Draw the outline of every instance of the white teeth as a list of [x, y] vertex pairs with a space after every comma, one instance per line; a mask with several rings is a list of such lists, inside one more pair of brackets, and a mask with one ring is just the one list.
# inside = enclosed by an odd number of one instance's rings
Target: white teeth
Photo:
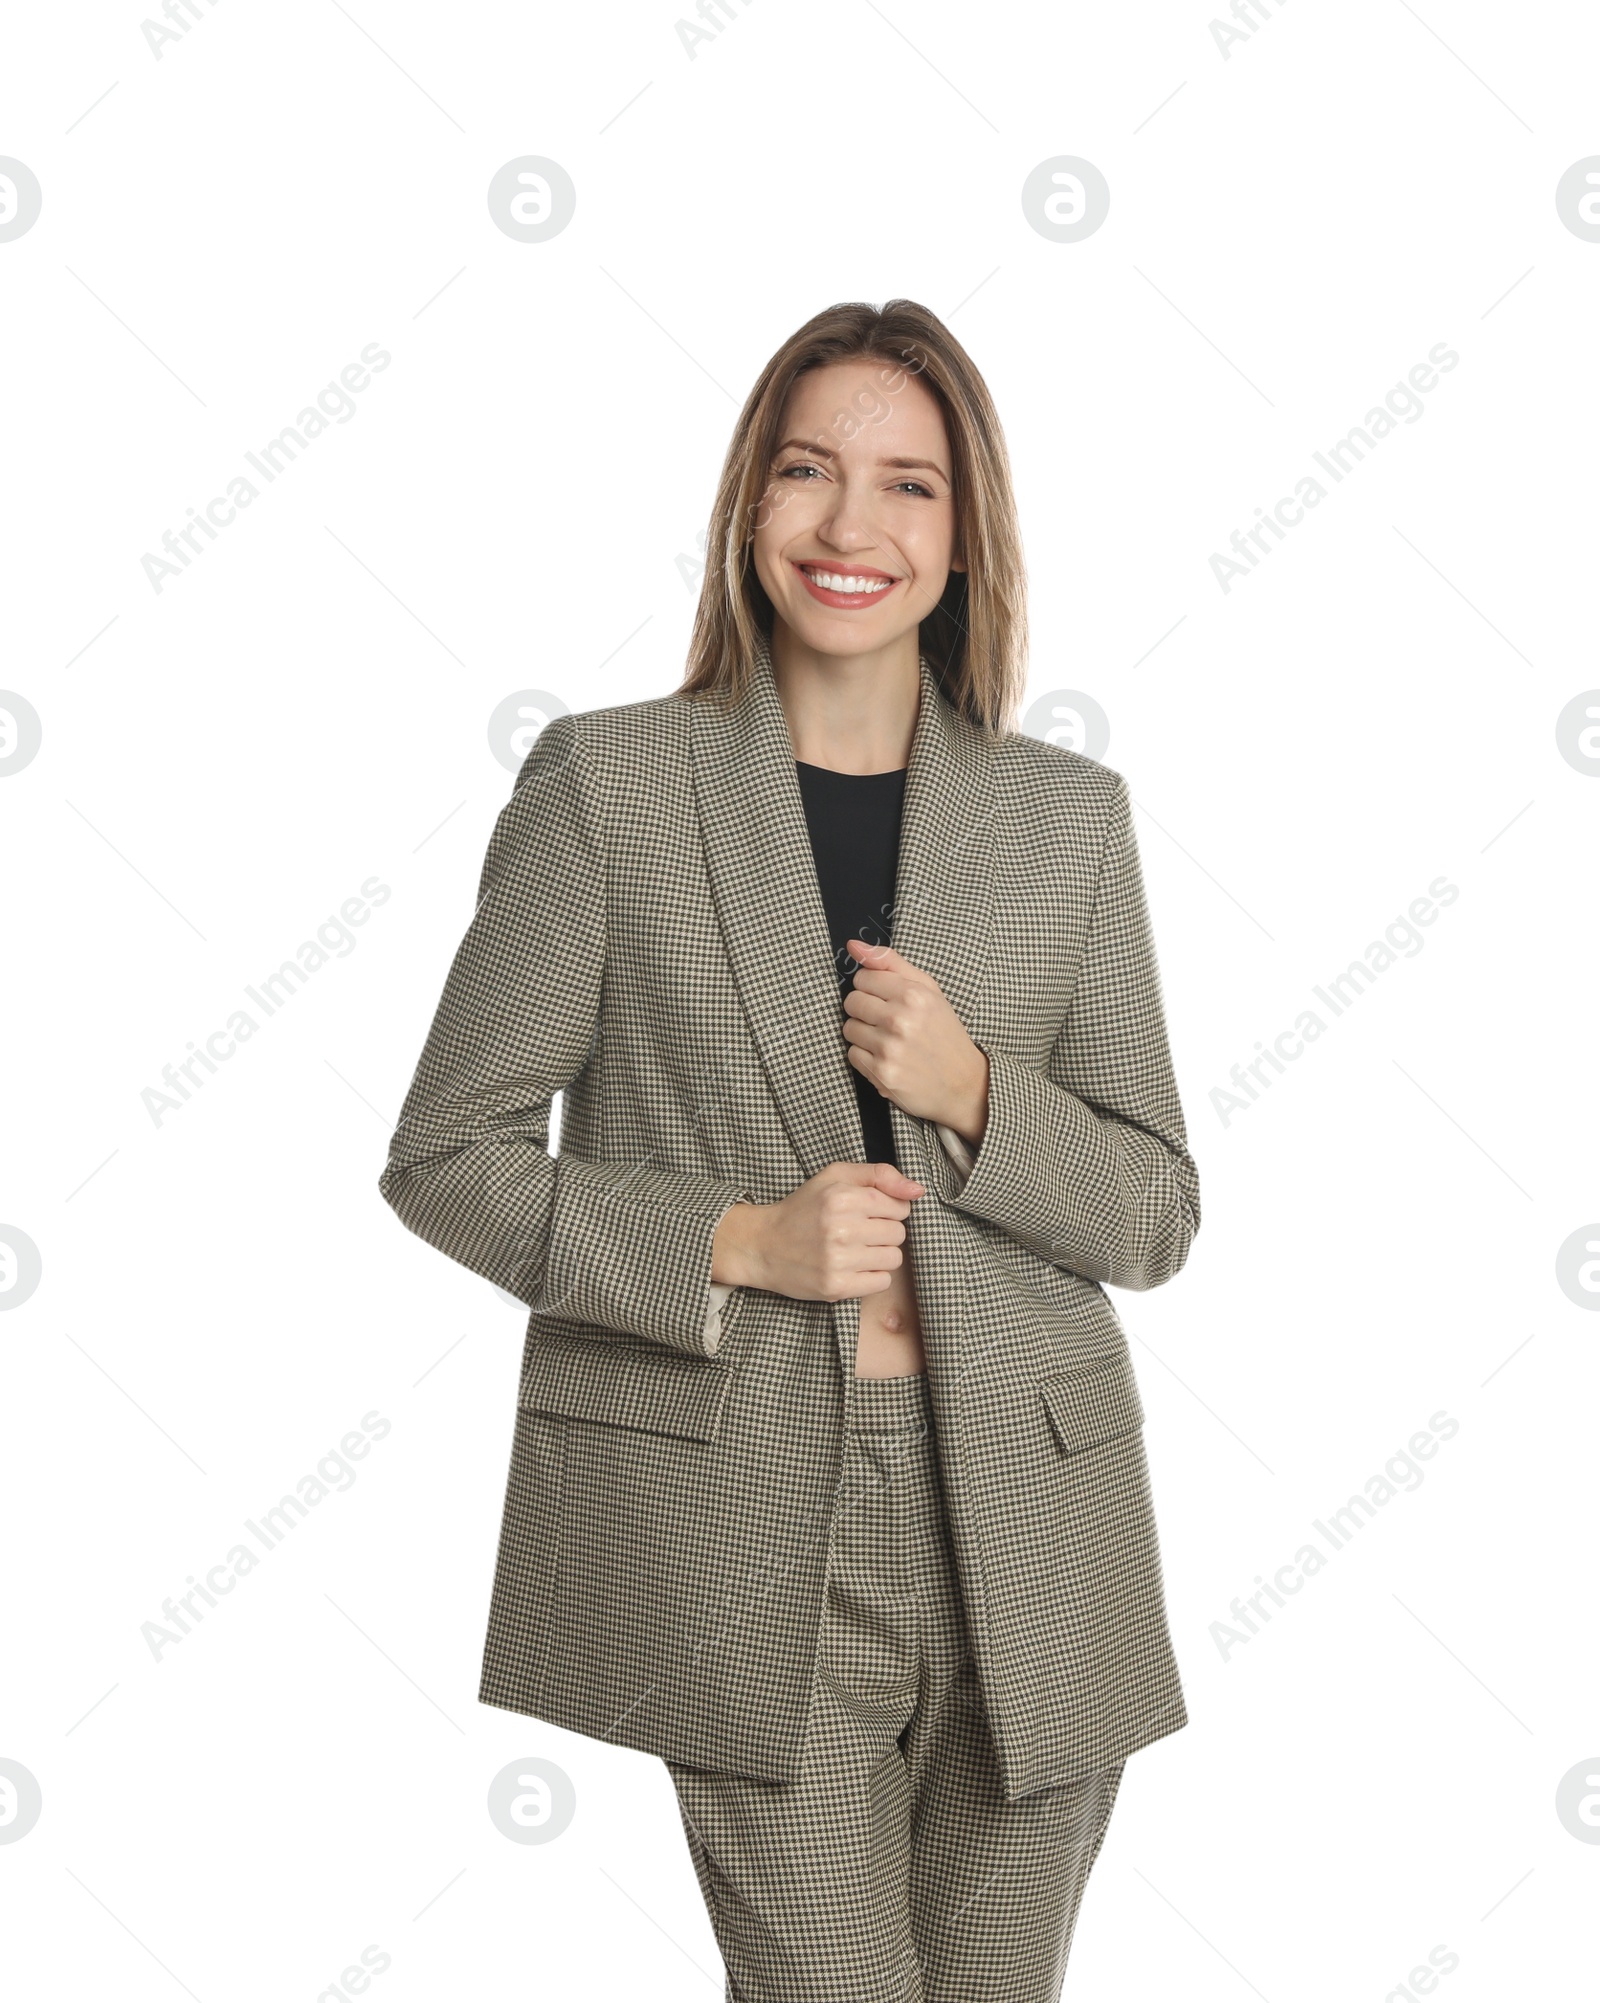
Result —
[[870, 595], [888, 589], [894, 580], [878, 578], [874, 579], [824, 572], [808, 566], [802, 566], [806, 575], [823, 588], [849, 594]]

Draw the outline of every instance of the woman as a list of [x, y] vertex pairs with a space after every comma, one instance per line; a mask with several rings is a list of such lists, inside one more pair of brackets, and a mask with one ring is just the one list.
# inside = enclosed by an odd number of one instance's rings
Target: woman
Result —
[[[1171, 1069], [1125, 782], [1098, 764], [1011, 728], [1023, 684], [1023, 573], [1001, 428], [977, 369], [933, 314], [901, 301], [830, 308], [794, 334], [763, 371], [738, 422], [714, 511], [689, 677], [673, 695], [555, 718], [539, 736], [490, 840], [476, 913], [456, 956], [380, 1184], [407, 1227], [531, 1306], [480, 1699], [665, 1759], [735, 1998], [1036, 2003], [1058, 1998], [1076, 1910], [1129, 1754], [1186, 1722], [1168, 1631], [1129, 1346], [1102, 1285], [1151, 1288], [1179, 1271], [1199, 1222], [1197, 1183]], [[564, 1091], [560, 1154], [547, 1153], [550, 1099]]]

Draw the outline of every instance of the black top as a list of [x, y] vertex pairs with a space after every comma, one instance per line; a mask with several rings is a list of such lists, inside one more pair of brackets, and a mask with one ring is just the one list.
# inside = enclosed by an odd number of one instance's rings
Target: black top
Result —
[[[891, 944], [894, 892], [906, 768], [864, 775], [842, 773], [796, 760], [796, 770], [839, 982], [841, 1023], [847, 1018], [843, 1004], [860, 964], [848, 952], [844, 942], [854, 936], [870, 944]], [[865, 1159], [897, 1165], [888, 1102], [846, 1056], [860, 1108]]]

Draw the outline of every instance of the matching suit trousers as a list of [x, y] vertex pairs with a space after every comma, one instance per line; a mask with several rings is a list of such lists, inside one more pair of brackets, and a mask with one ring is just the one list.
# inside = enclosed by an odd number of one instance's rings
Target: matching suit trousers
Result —
[[926, 1376], [853, 1380], [843, 1494], [807, 1748], [799, 1779], [784, 1786], [669, 1763], [687, 1839], [726, 1971], [728, 2003], [1058, 2003], [1081, 1894], [1104, 1837], [1123, 1764], [1010, 1804], [1005, 1799], [986, 1721], [948, 1537]]

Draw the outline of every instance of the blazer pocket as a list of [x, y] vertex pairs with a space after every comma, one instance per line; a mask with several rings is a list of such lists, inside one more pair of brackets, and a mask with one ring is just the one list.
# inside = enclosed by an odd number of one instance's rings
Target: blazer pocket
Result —
[[716, 1437], [732, 1374], [728, 1364], [712, 1359], [701, 1360], [665, 1348], [636, 1345], [606, 1333], [588, 1338], [544, 1334], [530, 1339], [517, 1400], [523, 1410], [707, 1441]]
[[1086, 1369], [1054, 1375], [1039, 1382], [1040, 1394], [1060, 1445], [1068, 1453], [1079, 1453], [1137, 1431], [1144, 1423], [1144, 1412], [1129, 1358], [1113, 1355]]

